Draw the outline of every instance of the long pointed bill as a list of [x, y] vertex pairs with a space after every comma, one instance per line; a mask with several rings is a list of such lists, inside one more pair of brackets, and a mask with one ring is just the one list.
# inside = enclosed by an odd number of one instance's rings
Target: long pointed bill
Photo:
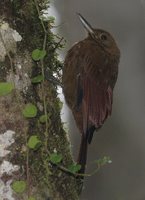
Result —
[[94, 35], [94, 32], [92, 27], [91, 26], [86, 20], [80, 13], [77, 13], [77, 15], [78, 15], [80, 20], [84, 27], [87, 31], [88, 32], [92, 35]]

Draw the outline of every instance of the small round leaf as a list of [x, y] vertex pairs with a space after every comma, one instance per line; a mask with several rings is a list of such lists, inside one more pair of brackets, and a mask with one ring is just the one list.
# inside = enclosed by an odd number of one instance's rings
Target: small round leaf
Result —
[[32, 149], [36, 149], [35, 150], [39, 148], [41, 144], [41, 142], [37, 136], [35, 135], [34, 135], [30, 137], [28, 141], [28, 147]]
[[62, 155], [61, 154], [53, 153], [51, 154], [50, 155], [50, 160], [53, 164], [57, 164], [61, 162], [62, 160]]
[[12, 184], [12, 189], [17, 193], [23, 193], [25, 191], [26, 187], [26, 182], [24, 181], [14, 181]]
[[44, 58], [46, 54], [46, 51], [44, 50], [35, 49], [32, 53], [32, 59], [35, 61], [39, 61], [39, 60]]
[[47, 116], [45, 115], [41, 115], [39, 119], [41, 123], [45, 123], [47, 120]]
[[43, 81], [44, 79], [45, 78], [41, 75], [39, 75], [31, 79], [31, 82], [34, 83], [39, 83]]
[[10, 93], [14, 88], [14, 84], [12, 83], [4, 82], [0, 82], [0, 96], [4, 96]]
[[77, 173], [81, 168], [81, 165], [77, 164], [73, 164], [68, 167], [69, 171], [73, 173]]
[[32, 118], [36, 116], [37, 114], [37, 107], [34, 105], [30, 103], [26, 105], [22, 112], [24, 116], [24, 117], [28, 118]]

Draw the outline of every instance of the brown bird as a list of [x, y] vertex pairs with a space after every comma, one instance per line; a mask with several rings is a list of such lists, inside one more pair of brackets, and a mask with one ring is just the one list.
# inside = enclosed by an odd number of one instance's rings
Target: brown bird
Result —
[[88, 34], [87, 38], [75, 44], [68, 52], [65, 59], [63, 71], [63, 90], [66, 102], [69, 107], [72, 111], [76, 124], [79, 129], [81, 133], [81, 142], [78, 160], [78, 162], [81, 166], [80, 174], [85, 172], [85, 168], [87, 156], [87, 146], [91, 143], [94, 131], [99, 129], [103, 124], [109, 115], [111, 115], [112, 108], [113, 92], [114, 87], [117, 79], [118, 73], [118, 67], [120, 55], [120, 51], [113, 37], [106, 31], [99, 29], [94, 29], [86, 20], [82, 15], [78, 13], [79, 18], [81, 21]]

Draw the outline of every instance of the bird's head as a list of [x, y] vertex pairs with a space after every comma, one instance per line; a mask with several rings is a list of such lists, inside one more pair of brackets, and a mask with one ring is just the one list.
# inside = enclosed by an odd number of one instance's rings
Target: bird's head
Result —
[[93, 40], [93, 41], [97, 43], [96, 44], [100, 46], [106, 51], [113, 54], [117, 54], [120, 55], [120, 51], [114, 39], [111, 34], [106, 31], [105, 31], [101, 29], [94, 29], [80, 13], [77, 13], [81, 22], [86, 30], [87, 30], [88, 34], [88, 37]]

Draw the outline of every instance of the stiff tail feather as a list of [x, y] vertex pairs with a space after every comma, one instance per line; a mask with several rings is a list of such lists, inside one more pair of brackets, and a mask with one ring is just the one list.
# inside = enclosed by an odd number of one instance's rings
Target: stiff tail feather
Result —
[[78, 160], [78, 164], [82, 165], [81, 166], [81, 168], [79, 172], [79, 173], [84, 174], [85, 172], [87, 158], [87, 154], [88, 144], [87, 138], [83, 135], [82, 135], [80, 148], [79, 153]]

